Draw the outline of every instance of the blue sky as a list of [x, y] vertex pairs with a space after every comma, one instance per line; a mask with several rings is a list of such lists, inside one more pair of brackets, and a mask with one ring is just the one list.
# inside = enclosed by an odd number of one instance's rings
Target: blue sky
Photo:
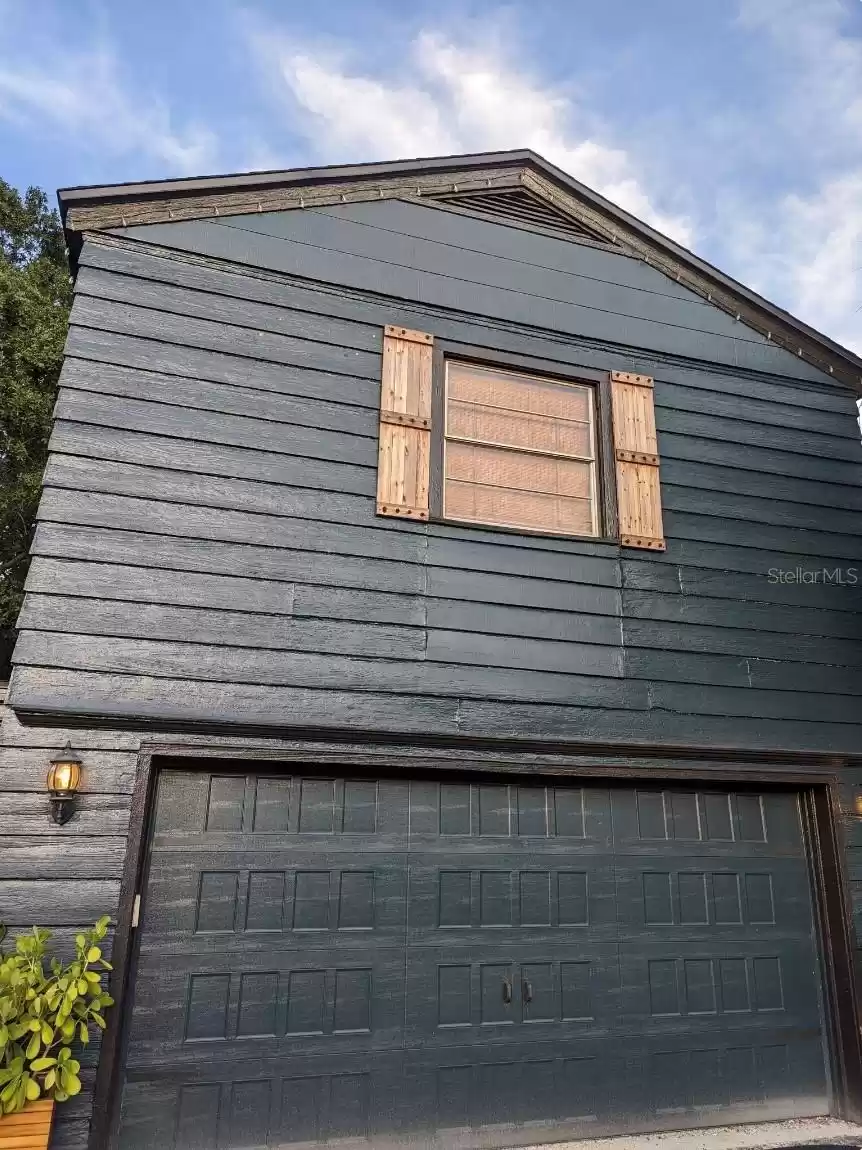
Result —
[[336, 0], [316, 3], [155, 0], [137, 4], [92, 0], [0, 0], [0, 176], [21, 187], [35, 182], [52, 192], [57, 186], [529, 146], [835, 338], [862, 352], [862, 0], [531, 0], [501, 5], [488, 0]]

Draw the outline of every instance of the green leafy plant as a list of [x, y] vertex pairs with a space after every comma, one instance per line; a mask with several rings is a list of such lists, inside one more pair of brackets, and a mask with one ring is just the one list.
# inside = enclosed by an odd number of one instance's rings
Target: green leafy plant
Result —
[[92, 1026], [105, 1029], [104, 1010], [114, 1002], [101, 983], [105, 972], [111, 970], [98, 944], [105, 938], [110, 918], [104, 917], [75, 938], [75, 958], [67, 964], [45, 952], [52, 933], [36, 927], [15, 939], [14, 950], [0, 953], [0, 1113], [9, 1114], [20, 1110], [29, 1101], [45, 1098], [62, 1103], [81, 1091], [80, 1062], [72, 1055], [75, 1044], [89, 1044]]

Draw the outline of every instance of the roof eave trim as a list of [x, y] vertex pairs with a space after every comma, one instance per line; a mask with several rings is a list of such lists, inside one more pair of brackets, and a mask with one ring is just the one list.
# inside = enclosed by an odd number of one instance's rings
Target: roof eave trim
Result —
[[472, 167], [489, 167], [533, 162], [544, 168], [550, 168], [543, 159], [527, 148], [493, 153], [472, 153], [426, 158], [371, 162], [352, 165], [338, 165], [162, 180], [61, 188], [56, 192], [63, 220], [69, 207], [82, 204], [139, 199], [157, 199], [177, 195], [215, 194], [241, 190], [246, 191], [289, 185], [355, 181], [423, 172], [455, 170]]

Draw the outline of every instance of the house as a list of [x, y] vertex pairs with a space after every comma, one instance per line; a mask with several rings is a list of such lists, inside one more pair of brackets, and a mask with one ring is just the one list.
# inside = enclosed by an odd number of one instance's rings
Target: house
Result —
[[[300, 1145], [507, 1147], [584, 1135], [862, 1111], [851, 905], [856, 785], [862, 760], [862, 451], [856, 419], [862, 361], [527, 151], [68, 190], [59, 195], [76, 273], [76, 297], [2, 736], [0, 919], [70, 931], [106, 912], [113, 916], [118, 1005], [82, 1095], [60, 1112], [56, 1146], [219, 1150]], [[44, 769], [68, 740], [83, 762], [83, 789], [68, 823], [49, 822]]]

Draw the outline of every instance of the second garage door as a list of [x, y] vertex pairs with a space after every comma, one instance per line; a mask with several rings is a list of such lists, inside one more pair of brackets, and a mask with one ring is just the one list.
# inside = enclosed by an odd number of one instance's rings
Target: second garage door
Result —
[[821, 1114], [829, 1110], [816, 940], [797, 794], [321, 777], [310, 770], [293, 776], [164, 771], [159, 779], [123, 1083], [120, 1149], [233, 1150], [333, 1141], [497, 1147], [619, 1131]]

